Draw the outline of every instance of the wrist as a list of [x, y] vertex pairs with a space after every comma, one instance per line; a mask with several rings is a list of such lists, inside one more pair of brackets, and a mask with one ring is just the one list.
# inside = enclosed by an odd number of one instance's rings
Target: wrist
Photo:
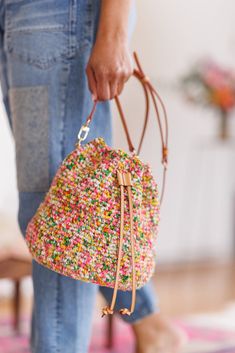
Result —
[[120, 28], [116, 30], [112, 29], [113, 30], [104, 29], [100, 29], [97, 34], [96, 41], [97, 42], [101, 41], [101, 42], [109, 44], [110, 43], [114, 43], [127, 44], [128, 42], [128, 36], [127, 32], [123, 29], [120, 29]]

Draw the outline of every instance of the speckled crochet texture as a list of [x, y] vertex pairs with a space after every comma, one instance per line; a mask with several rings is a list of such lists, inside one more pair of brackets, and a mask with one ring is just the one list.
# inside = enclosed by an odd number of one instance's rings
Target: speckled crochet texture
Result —
[[[144, 164], [137, 156], [131, 156], [121, 150], [115, 150], [106, 145], [102, 138], [98, 138], [82, 146], [77, 145], [74, 151], [68, 155], [61, 165], [44, 200], [27, 227], [26, 242], [35, 260], [49, 268], [64, 275], [77, 279], [94, 283], [104, 286], [113, 287], [115, 280], [118, 246], [120, 230], [120, 189], [117, 179], [117, 170], [131, 173], [133, 185], [132, 190], [133, 201], [136, 273], [137, 288], [142, 287], [148, 280], [154, 272], [156, 240], [159, 217], [159, 209], [158, 190], [148, 165]], [[132, 278], [129, 211], [128, 206], [128, 198], [125, 190], [124, 240], [119, 282], [119, 290], [132, 290]]]

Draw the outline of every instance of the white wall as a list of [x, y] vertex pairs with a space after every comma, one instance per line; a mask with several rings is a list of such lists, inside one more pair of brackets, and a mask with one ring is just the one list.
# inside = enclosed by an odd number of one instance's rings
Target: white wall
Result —
[[[186, 71], [195, 60], [204, 56], [210, 56], [222, 63], [235, 66], [235, 24], [234, 20], [235, 4], [234, 0], [138, 0], [138, 22], [132, 45], [137, 51], [147, 73], [157, 86], [167, 105], [170, 123], [170, 163], [166, 196], [163, 207], [161, 229], [159, 236], [159, 260], [163, 262], [191, 258], [211, 257], [226, 258], [231, 254], [233, 247], [233, 235], [234, 191], [234, 147], [233, 143], [219, 144], [214, 138], [217, 133], [217, 121], [213, 114], [186, 105], [178, 92], [173, 88], [179, 76]], [[3, 114], [2, 107], [0, 107], [0, 216], [7, 213], [15, 215], [17, 207], [13, 145]], [[132, 81], [128, 87], [123, 99], [135, 141], [137, 140], [137, 125], [141, 123], [142, 116], [140, 113], [142, 108], [141, 91]], [[154, 120], [150, 125], [142, 157], [154, 166], [154, 173], [158, 179], [161, 175], [160, 164], [155, 162], [161, 160], [156, 126]], [[115, 119], [115, 145], [125, 146], [123, 134], [117, 119]]]
[[[213, 113], [187, 105], [176, 88], [178, 80], [190, 67], [195, 61], [204, 57], [210, 57], [221, 63], [235, 68], [235, 2], [231, 0], [180, 0], [176, 1], [168, 0], [138, 0], [138, 22], [133, 41], [133, 48], [138, 52], [146, 71], [158, 88], [167, 106], [170, 124], [170, 161], [166, 196], [163, 207], [161, 229], [159, 236], [159, 261], [183, 260], [187, 259], [213, 257], [224, 259], [228, 258], [234, 251], [235, 243], [234, 224], [235, 200], [234, 186], [235, 142], [220, 143], [215, 139], [218, 121]], [[130, 127], [137, 141], [137, 125], [141, 123], [142, 115], [138, 112], [142, 110], [141, 92], [135, 84], [131, 83], [122, 101], [130, 118]], [[154, 171], [157, 178], [161, 177], [160, 166], [155, 164], [160, 158], [159, 142], [156, 138], [157, 130], [154, 120], [150, 126], [142, 156], [154, 166]], [[115, 118], [116, 144], [124, 146], [122, 132], [119, 124]]]

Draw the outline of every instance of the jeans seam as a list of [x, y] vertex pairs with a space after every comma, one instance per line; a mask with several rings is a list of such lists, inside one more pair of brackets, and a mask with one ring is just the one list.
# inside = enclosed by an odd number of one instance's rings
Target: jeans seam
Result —
[[40, 31], [41, 32], [50, 32], [65, 31], [67, 27], [66, 25], [54, 25], [56, 26], [51, 26], [27, 27], [18, 29], [18, 28], [8, 30], [8, 32], [9, 34], [14, 33], [31, 33]]
[[41, 60], [37, 58], [29, 58], [27, 55], [15, 52], [15, 51], [9, 43], [7, 50], [14, 58], [28, 64], [40, 69], [45, 70], [49, 69], [51, 67], [59, 61], [59, 58], [63, 58], [66, 54], [66, 52], [62, 53], [57, 56], [50, 56], [52, 57], [45, 59], [47, 60]]
[[61, 135], [60, 142], [60, 148], [61, 148], [60, 152], [60, 156], [61, 162], [66, 157], [65, 154], [65, 127], [66, 121], [65, 123], [66, 117], [66, 107], [68, 82], [71, 64], [71, 62], [66, 62], [64, 61], [62, 70], [64, 74], [63, 77], [63, 82], [61, 82], [61, 107], [60, 112], [61, 116], [60, 125], [60, 131]]
[[76, 36], [77, 18], [77, 0], [70, 0], [69, 7], [69, 27], [68, 31], [69, 39], [69, 44], [68, 53], [70, 58], [74, 56], [76, 52]]
[[85, 25], [87, 26], [85, 27], [90, 29], [87, 32], [88, 41], [92, 42], [91, 41], [92, 39], [92, 35], [94, 28], [94, 21], [92, 21], [92, 10], [94, 13], [93, 2], [92, 0], [88, 0], [87, 3], [87, 21]]
[[60, 326], [61, 322], [60, 319], [61, 303], [59, 294], [60, 286], [60, 277], [57, 273], [56, 291], [56, 333], [55, 331], [56, 337], [56, 353], [60, 353], [60, 347], [59, 343], [60, 333]]
[[[82, 342], [79, 342], [79, 339], [77, 342], [77, 345], [79, 348], [77, 353], [81, 353], [82, 352], [84, 348]], [[85, 302], [83, 301], [84, 299], [84, 290], [82, 290], [80, 294], [81, 302]], [[78, 307], [78, 313], [79, 313], [80, 307]], [[79, 316], [79, 314], [77, 315]], [[82, 285], [83, 287], [83, 284]]]

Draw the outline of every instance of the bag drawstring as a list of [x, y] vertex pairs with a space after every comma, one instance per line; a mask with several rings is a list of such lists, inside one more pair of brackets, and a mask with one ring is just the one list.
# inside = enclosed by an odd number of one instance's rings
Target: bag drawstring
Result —
[[136, 299], [136, 284], [135, 261], [135, 250], [133, 226], [133, 207], [131, 185], [132, 187], [131, 174], [129, 173], [118, 172], [117, 173], [118, 182], [120, 187], [121, 199], [120, 206], [121, 210], [120, 227], [120, 234], [118, 250], [118, 257], [116, 273], [115, 282], [112, 299], [110, 306], [107, 306], [102, 309], [102, 317], [109, 314], [113, 314], [117, 296], [119, 278], [121, 263], [124, 232], [124, 187], [127, 187], [129, 205], [130, 223], [131, 252], [132, 266], [132, 298], [131, 305], [130, 309], [126, 308], [119, 309], [120, 314], [125, 315], [131, 315], [134, 311]]

